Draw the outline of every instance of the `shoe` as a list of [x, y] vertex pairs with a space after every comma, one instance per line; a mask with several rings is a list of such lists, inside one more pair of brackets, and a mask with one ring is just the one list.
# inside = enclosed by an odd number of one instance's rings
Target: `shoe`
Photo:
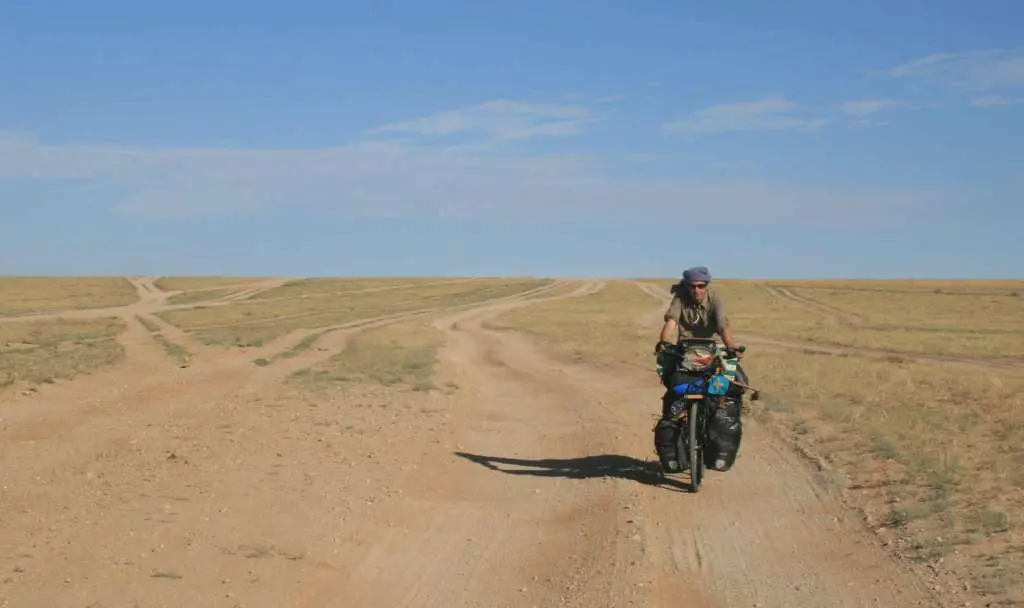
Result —
[[678, 472], [680, 469], [678, 461], [673, 459], [674, 460], [667, 460], [665, 469], [669, 472]]
[[715, 461], [714, 465], [714, 469], [718, 471], [723, 471], [727, 470], [727, 462], [723, 459], [720, 458]]

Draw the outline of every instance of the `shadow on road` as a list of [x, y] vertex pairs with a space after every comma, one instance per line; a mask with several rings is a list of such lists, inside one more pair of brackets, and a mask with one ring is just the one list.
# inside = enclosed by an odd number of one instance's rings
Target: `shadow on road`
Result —
[[455, 452], [456, 455], [491, 469], [512, 475], [526, 475], [542, 477], [559, 477], [571, 479], [586, 479], [608, 477], [633, 481], [646, 485], [667, 487], [676, 491], [690, 492], [688, 486], [673, 477], [666, 477], [661, 474], [656, 463], [647, 462], [627, 456], [607, 454], [565, 459], [526, 459], [479, 455], [465, 452]]

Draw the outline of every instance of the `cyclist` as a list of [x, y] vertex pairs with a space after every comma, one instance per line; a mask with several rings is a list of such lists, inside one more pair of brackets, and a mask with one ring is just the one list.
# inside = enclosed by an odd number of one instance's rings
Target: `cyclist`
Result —
[[[654, 352], [659, 353], [665, 344], [676, 344], [683, 335], [696, 338], [713, 338], [717, 333], [727, 348], [734, 349], [738, 346], [733, 337], [722, 298], [710, 289], [711, 273], [706, 266], [697, 266], [684, 270], [681, 281], [672, 287], [673, 298], [664, 315], [664, 323]], [[678, 397], [667, 388], [662, 400], [662, 415], [655, 428], [655, 448], [662, 466], [667, 472], [675, 472], [687, 466], [685, 454], [676, 454], [675, 443], [676, 429], [671, 420], [670, 408]], [[740, 435], [738, 402], [735, 408], [735, 423], [724, 418], [721, 421], [730, 435], [735, 435], [737, 452]], [[718, 454], [712, 468], [723, 471], [731, 467], [726, 454]], [[736, 379], [747, 384], [746, 375], [738, 365]], [[743, 354], [736, 351], [736, 355], [739, 359]]]

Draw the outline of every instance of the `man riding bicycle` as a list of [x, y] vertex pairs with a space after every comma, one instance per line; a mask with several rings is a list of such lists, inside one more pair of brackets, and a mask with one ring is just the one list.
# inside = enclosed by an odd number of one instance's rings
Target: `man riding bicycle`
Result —
[[[664, 315], [664, 322], [655, 351], [659, 354], [664, 344], [677, 344], [682, 336], [709, 339], [718, 334], [727, 348], [734, 349], [738, 346], [734, 339], [721, 297], [710, 289], [711, 275], [707, 267], [697, 266], [685, 270], [681, 281], [672, 288], [674, 296]], [[681, 466], [679, 460], [686, 458], [686, 454], [676, 454], [674, 443], [676, 430], [671, 419], [670, 407], [679, 398], [667, 388], [662, 400], [662, 415], [655, 428], [655, 448], [663, 468], [669, 472], [677, 472], [688, 465], [684, 462]], [[731, 411], [721, 418], [721, 424], [729, 434], [735, 436], [736, 449], [730, 458], [728, 454], [720, 454], [715, 457], [713, 469], [724, 471], [728, 470], [738, 448], [740, 433], [739, 419], [740, 411], [739, 403], [734, 401], [730, 403]], [[737, 380], [747, 384], [747, 377], [741, 367], [737, 366]], [[743, 354], [737, 351], [735, 357], [740, 358]]]

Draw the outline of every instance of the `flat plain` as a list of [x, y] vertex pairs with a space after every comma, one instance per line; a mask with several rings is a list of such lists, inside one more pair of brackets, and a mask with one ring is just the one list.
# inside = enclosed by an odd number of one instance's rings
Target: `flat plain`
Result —
[[457, 278], [98, 277], [0, 279], [0, 606], [247, 606], [1024, 606], [1024, 339], [1024, 281], [716, 281], [737, 335], [749, 348], [743, 363], [763, 397], [745, 415], [741, 455], [730, 473], [709, 473], [699, 494], [658, 473], [650, 437], [661, 393], [651, 354], [673, 281], [658, 279]]

